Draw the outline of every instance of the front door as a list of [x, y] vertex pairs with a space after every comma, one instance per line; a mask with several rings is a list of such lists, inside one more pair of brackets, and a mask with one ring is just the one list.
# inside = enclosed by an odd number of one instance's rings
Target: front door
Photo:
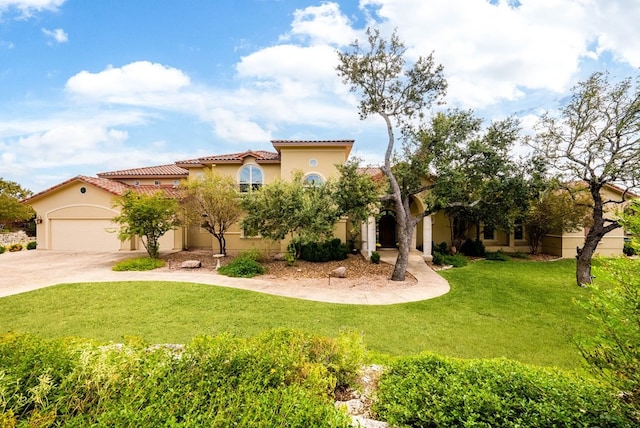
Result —
[[380, 218], [378, 225], [379, 235], [379, 242], [382, 248], [396, 248], [396, 221], [394, 213], [390, 211], [386, 211]]

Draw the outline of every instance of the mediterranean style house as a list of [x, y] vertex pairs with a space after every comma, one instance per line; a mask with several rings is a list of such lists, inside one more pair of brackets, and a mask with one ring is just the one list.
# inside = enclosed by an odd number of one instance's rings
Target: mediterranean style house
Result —
[[[336, 165], [347, 162], [354, 140], [273, 140], [274, 151], [254, 151], [210, 156], [178, 161], [173, 164], [98, 173], [96, 177], [77, 176], [36, 194], [25, 200], [36, 212], [38, 250], [101, 251], [141, 250], [143, 246], [138, 238], [122, 242], [118, 238], [118, 226], [111, 220], [119, 213], [112, 203], [127, 190], [150, 194], [160, 191], [170, 197], [180, 197], [179, 186], [181, 180], [202, 175], [206, 168], [214, 167], [216, 171], [234, 178], [240, 192], [247, 192], [278, 179], [290, 180], [295, 171], [302, 171], [303, 179], [311, 183], [320, 183], [339, 174]], [[343, 219], [336, 225], [334, 234], [344, 242], [351, 239], [366, 257], [378, 248], [396, 248], [396, 223], [393, 208], [387, 208], [361, 225], [359, 236], [348, 236], [348, 219]], [[412, 248], [421, 252], [426, 260], [431, 260], [431, 243], [450, 242], [451, 231], [449, 221], [442, 212], [426, 217], [417, 225], [412, 240]], [[217, 240], [203, 228], [191, 226], [168, 231], [160, 240], [160, 251], [204, 248], [217, 250]], [[483, 230], [479, 235], [488, 251], [501, 249], [508, 252], [529, 252], [524, 227], [520, 225], [510, 232]], [[245, 236], [238, 223], [225, 236], [229, 254], [252, 248], [277, 252], [286, 251], [287, 242], [273, 242], [252, 236]], [[567, 258], [576, 257], [576, 246], [581, 246], [586, 233], [582, 231], [546, 236], [541, 252]], [[605, 237], [597, 250], [601, 255], [618, 255], [622, 253], [625, 231], [618, 229]], [[415, 197], [410, 208], [416, 213], [424, 210], [423, 202]], [[605, 191], [612, 193], [606, 196], [621, 198], [621, 189], [610, 186]]]

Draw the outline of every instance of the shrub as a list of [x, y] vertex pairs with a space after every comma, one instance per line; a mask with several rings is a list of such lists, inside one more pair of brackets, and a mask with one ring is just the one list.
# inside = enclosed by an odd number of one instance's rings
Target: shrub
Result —
[[469, 238], [460, 246], [460, 252], [466, 256], [471, 257], [483, 257], [485, 254], [485, 247], [483, 242], [479, 239], [473, 240]]
[[37, 241], [30, 241], [29, 243], [28, 241], [27, 247], [26, 245], [27, 250], [32, 250], [36, 249], [37, 245]]
[[394, 426], [428, 426], [433, 427], [478, 426], [504, 427], [595, 426], [620, 427], [629, 426], [621, 412], [614, 396], [610, 390], [583, 378], [558, 371], [532, 367], [506, 359], [486, 360], [460, 360], [432, 355], [423, 355], [418, 357], [404, 358], [394, 363], [389, 371], [382, 376], [374, 409], [379, 418]]
[[441, 254], [447, 254], [449, 249], [448, 244], [445, 242], [441, 242], [441, 243], [437, 245], [434, 243], [432, 243], [433, 253], [437, 252]]
[[218, 271], [221, 274], [232, 277], [237, 277], [250, 278], [265, 273], [265, 269], [256, 259], [256, 255], [260, 255], [260, 252], [250, 251], [241, 253], [228, 264], [219, 268]]
[[433, 258], [432, 262], [436, 265], [450, 265], [454, 267], [460, 267], [467, 266], [468, 262], [465, 256], [461, 254], [452, 255], [444, 254], [437, 252], [433, 252]]
[[8, 250], [11, 252], [15, 252], [22, 251], [23, 247], [22, 244], [19, 243], [9, 244]]
[[311, 426], [351, 427], [349, 416], [334, 407], [333, 397], [339, 385], [350, 385], [362, 363], [364, 349], [355, 336], [342, 335], [336, 339], [312, 336], [298, 331], [276, 330], [248, 339], [240, 339], [225, 335], [214, 337], [198, 337], [183, 348], [174, 349], [162, 346], [151, 347], [140, 342], [103, 346], [97, 346], [87, 342], [70, 343], [59, 340], [48, 342], [27, 337], [8, 340], [0, 338], [0, 421], [10, 426]]
[[318, 243], [314, 242], [299, 245], [299, 254], [301, 259], [304, 260], [314, 262], [325, 262], [335, 260], [343, 260], [347, 258], [348, 250], [348, 246], [339, 239], [336, 238], [328, 241]]
[[509, 261], [510, 257], [505, 253], [501, 250], [499, 250], [495, 252], [487, 252], [485, 258], [486, 256], [486, 260], [497, 261]]
[[627, 256], [632, 256], [637, 255], [637, 251], [636, 250], [633, 246], [631, 242], [632, 241], [625, 241], [624, 244], [623, 249], [623, 253]]
[[380, 260], [380, 255], [379, 253], [374, 251], [375, 252], [372, 252], [370, 259], [371, 263], [375, 264], [379, 264]]
[[117, 263], [111, 270], [118, 271], [146, 271], [151, 270], [165, 266], [165, 261], [158, 259], [153, 259], [149, 257], [141, 257], [137, 258], [127, 259]]
[[6, 248], [4, 246], [0, 245], [0, 254], [3, 254], [6, 250]]

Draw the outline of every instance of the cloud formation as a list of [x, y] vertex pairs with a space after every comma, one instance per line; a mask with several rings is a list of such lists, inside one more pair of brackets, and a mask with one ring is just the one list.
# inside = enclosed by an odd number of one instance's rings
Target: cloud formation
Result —
[[66, 0], [0, 0], [0, 16], [13, 12], [17, 12], [17, 17], [23, 19], [32, 17], [35, 14], [44, 11], [56, 11], [64, 4]]
[[42, 28], [42, 32], [48, 37], [54, 41], [59, 44], [68, 42], [68, 35], [64, 30], [60, 28], [52, 30], [47, 30], [49, 29]]

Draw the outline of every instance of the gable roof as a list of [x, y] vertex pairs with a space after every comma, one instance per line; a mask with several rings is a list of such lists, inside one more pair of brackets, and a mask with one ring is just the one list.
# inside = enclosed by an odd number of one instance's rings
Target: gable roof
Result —
[[123, 170], [98, 173], [97, 176], [101, 178], [139, 178], [143, 177], [148, 178], [186, 178], [188, 175], [188, 170], [182, 168], [175, 164], [164, 165], [147, 167], [135, 168]]
[[346, 152], [346, 157], [348, 157], [355, 140], [351, 139], [345, 139], [343, 140], [272, 140], [271, 143], [278, 152], [284, 147], [343, 147]]
[[181, 198], [182, 192], [180, 189], [172, 185], [142, 185], [138, 186], [128, 185], [124, 183], [106, 178], [85, 176], [79, 175], [35, 194], [21, 201], [24, 203], [28, 203], [36, 199], [39, 199], [56, 190], [64, 188], [73, 183], [79, 182], [91, 185], [108, 192], [116, 196], [122, 196], [128, 190], [132, 190], [139, 194], [152, 195], [159, 191], [163, 192], [167, 197], [176, 198]]
[[235, 153], [208, 156], [187, 160], [177, 161], [175, 165], [183, 165], [187, 166], [200, 165], [208, 165], [216, 163], [236, 163], [241, 164], [246, 157], [254, 157], [257, 163], [276, 163], [280, 162], [280, 157], [279, 153], [259, 150], [247, 150], [247, 151]]

